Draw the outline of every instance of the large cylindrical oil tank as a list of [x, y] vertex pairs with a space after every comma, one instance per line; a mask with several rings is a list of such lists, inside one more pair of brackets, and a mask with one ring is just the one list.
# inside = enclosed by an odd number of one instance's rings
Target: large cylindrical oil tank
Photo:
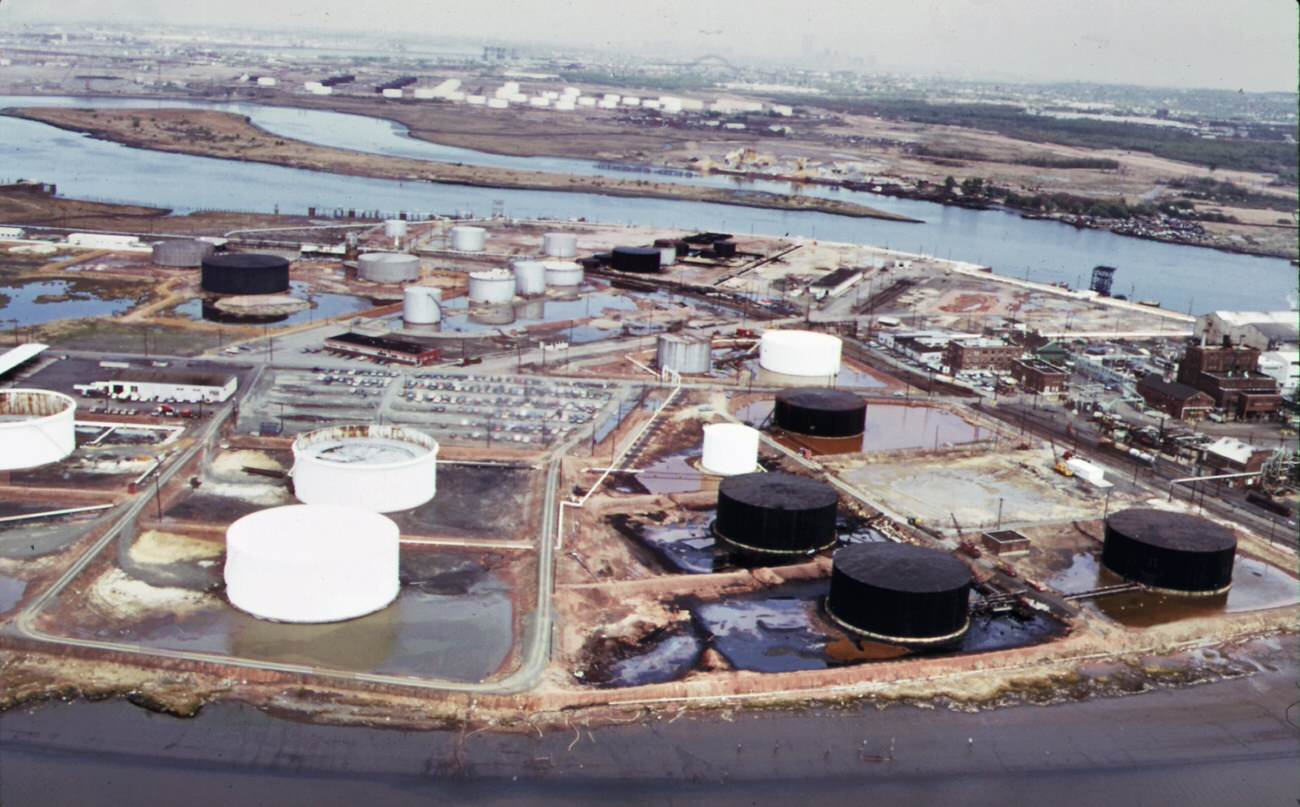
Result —
[[257, 617], [281, 622], [316, 623], [351, 619], [382, 609], [395, 599], [399, 591], [400, 530], [392, 520], [380, 514], [353, 507], [318, 505], [291, 505], [256, 511], [237, 520], [228, 527], [224, 573], [227, 597], [234, 606]]
[[543, 254], [549, 257], [568, 258], [576, 257], [577, 252], [577, 234], [558, 232], [550, 232], [543, 235]]
[[1108, 569], [1126, 579], [1164, 592], [1189, 595], [1219, 595], [1230, 588], [1237, 541], [1232, 530], [1207, 519], [1189, 514], [1142, 508], [1133, 508], [1113, 514], [1106, 519], [1102, 564]]
[[212, 254], [201, 261], [201, 287], [203, 291], [216, 294], [238, 294], [242, 295], [283, 293], [289, 289], [289, 260], [276, 255], [248, 253]]
[[531, 296], [544, 294], [546, 285], [546, 268], [543, 262], [532, 260], [516, 260], [511, 263], [515, 279], [516, 290], [519, 295]]
[[152, 250], [152, 263], [161, 266], [180, 268], [193, 268], [201, 266], [203, 259], [212, 254], [214, 249], [213, 244], [197, 239], [170, 239], [154, 244]]
[[620, 271], [638, 273], [656, 273], [660, 271], [660, 253], [658, 249], [647, 247], [615, 247], [612, 252], [611, 263], [613, 268]]
[[822, 388], [798, 388], [780, 392], [776, 395], [772, 421], [776, 427], [802, 435], [827, 438], [842, 438], [860, 436], [865, 431], [866, 401], [857, 394], [841, 390]]
[[503, 269], [492, 269], [484, 271], [470, 273], [468, 297], [471, 302], [482, 303], [501, 303], [510, 301], [515, 293], [515, 276], [510, 272]]
[[736, 244], [733, 240], [722, 240], [714, 242], [713, 249], [715, 256], [722, 258], [735, 257], [737, 249]]
[[582, 284], [584, 276], [584, 271], [581, 265], [568, 261], [548, 261], [544, 263], [545, 273], [545, 282], [548, 287], [575, 287]]
[[404, 288], [403, 297], [403, 319], [405, 323], [412, 325], [431, 325], [439, 322], [441, 318], [441, 312], [439, 302], [441, 295], [441, 290], [437, 288], [411, 285]]
[[771, 372], [796, 376], [832, 376], [838, 374], [841, 364], [842, 341], [837, 337], [822, 333], [799, 330], [769, 330], [762, 335], [760, 343], [760, 367]]
[[782, 472], [756, 472], [727, 477], [720, 483], [714, 532], [724, 544], [743, 551], [773, 558], [809, 555], [832, 546], [836, 540], [835, 524], [838, 496], [834, 488], [827, 483]]
[[707, 374], [712, 368], [712, 350], [709, 338], [670, 333], [657, 336], [657, 366], [662, 371], [670, 370], [685, 374]]
[[954, 642], [962, 637], [969, 628], [968, 599], [973, 577], [966, 565], [943, 552], [902, 543], [880, 542], [852, 544], [835, 551], [826, 610], [833, 620], [844, 628], [875, 640], [924, 645]]
[[480, 252], [484, 250], [487, 234], [485, 228], [466, 225], [459, 225], [451, 228], [450, 237], [450, 248], [457, 251], [468, 252]]
[[35, 467], [58, 461], [71, 454], [75, 447], [75, 413], [77, 405], [74, 399], [64, 394], [46, 390], [17, 388], [0, 390], [0, 472]]
[[759, 432], [751, 427], [735, 423], [715, 423], [704, 426], [703, 452], [701, 466], [705, 472], [722, 476], [731, 476], [754, 472], [757, 466]]
[[384, 232], [387, 237], [392, 238], [398, 238], [405, 237], [407, 230], [407, 221], [400, 219], [389, 219], [384, 221]]
[[331, 504], [358, 508], [375, 512], [391, 512], [413, 508], [432, 500], [436, 491], [436, 461], [439, 445], [432, 437], [411, 428], [388, 425], [347, 425], [330, 427], [298, 435], [292, 446], [294, 464], [291, 472], [296, 497], [305, 504]]
[[372, 252], [361, 255], [358, 259], [358, 274], [360, 279], [377, 283], [398, 283], [418, 279], [420, 275], [420, 261], [415, 255], [403, 253]]

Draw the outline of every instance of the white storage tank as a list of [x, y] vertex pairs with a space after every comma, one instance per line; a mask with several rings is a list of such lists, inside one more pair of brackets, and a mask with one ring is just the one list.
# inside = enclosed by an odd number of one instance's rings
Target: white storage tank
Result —
[[677, 259], [677, 251], [675, 246], [665, 246], [663, 247], [658, 247], [660, 254], [660, 266], [665, 267], [673, 265]]
[[684, 374], [701, 374], [710, 372], [712, 355], [710, 340], [706, 337], [697, 337], [680, 334], [664, 333], [657, 337], [657, 366], [662, 371], [672, 370]]
[[403, 90], [399, 88], [386, 88], [382, 90], [382, 95], [384, 98], [395, 99], [399, 99], [403, 97]]
[[503, 269], [492, 269], [487, 271], [471, 272], [469, 276], [469, 284], [468, 297], [471, 302], [480, 303], [500, 303], [509, 302], [515, 294], [515, 278], [512, 273]]
[[294, 461], [291, 473], [296, 497], [305, 504], [335, 504], [376, 512], [392, 512], [417, 507], [432, 499], [436, 491], [436, 461], [439, 445], [432, 437], [410, 428], [388, 425], [345, 425], [326, 428], [298, 435], [292, 446]]
[[439, 301], [441, 297], [441, 289], [424, 286], [406, 286], [403, 293], [403, 319], [405, 323], [412, 325], [430, 325], [438, 323], [441, 318]]
[[516, 292], [521, 295], [539, 295], [544, 294], [546, 285], [545, 263], [533, 260], [518, 260], [511, 262], [515, 278]]
[[154, 244], [152, 248], [152, 261], [155, 265], [178, 268], [196, 268], [200, 266], [203, 259], [211, 255], [214, 249], [213, 245], [207, 242], [196, 239], [169, 239]]
[[797, 376], [832, 376], [838, 374], [841, 364], [842, 341], [837, 337], [816, 332], [797, 330], [774, 330], [763, 333], [760, 343], [760, 367], [771, 372]]
[[543, 234], [543, 254], [549, 257], [568, 258], [575, 257], [577, 253], [577, 235], [572, 233], [552, 232]]
[[545, 282], [547, 287], [575, 287], [581, 285], [584, 275], [582, 267], [578, 263], [567, 261], [548, 261], [543, 263], [545, 268]]
[[467, 225], [458, 225], [451, 228], [450, 235], [450, 248], [457, 251], [468, 252], [480, 252], [484, 250], [487, 234], [485, 228]]
[[704, 426], [703, 456], [701, 462], [702, 469], [708, 473], [727, 476], [751, 473], [757, 468], [759, 433], [756, 429], [738, 423], [716, 423]]
[[418, 279], [420, 275], [420, 260], [414, 255], [402, 253], [392, 253], [374, 252], [361, 255], [358, 260], [358, 276], [363, 280], [378, 283], [398, 283]]
[[75, 421], [76, 401], [67, 395], [51, 391], [21, 388], [0, 390], [0, 472], [35, 467], [58, 461], [70, 455], [75, 447]]
[[318, 505], [292, 505], [257, 511], [234, 521], [227, 530], [224, 576], [227, 596], [233, 606], [262, 619], [296, 623], [321, 623], [352, 619], [382, 609], [395, 599], [400, 589], [399, 574], [400, 532], [394, 521], [377, 513], [349, 507]]
[[386, 236], [390, 238], [397, 238], [404, 237], [407, 232], [407, 221], [399, 219], [389, 219], [384, 221], [384, 231]]

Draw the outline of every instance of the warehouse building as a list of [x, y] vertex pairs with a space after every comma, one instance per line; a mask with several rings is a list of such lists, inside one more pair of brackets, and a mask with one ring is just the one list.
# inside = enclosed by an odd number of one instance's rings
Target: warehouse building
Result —
[[219, 373], [179, 372], [156, 370], [127, 368], [119, 370], [108, 380], [101, 380], [73, 387], [84, 394], [103, 396], [116, 399], [189, 403], [219, 403], [229, 400], [237, 390], [238, 380], [235, 375]]
[[954, 375], [970, 372], [991, 371], [998, 373], [1008, 373], [1012, 365], [1023, 353], [1022, 348], [1016, 345], [1009, 344], [999, 339], [975, 338], [950, 341], [944, 351], [943, 365]]
[[1024, 391], [1036, 394], [1047, 395], [1062, 394], [1067, 390], [1070, 374], [1067, 370], [1036, 358], [1014, 360], [1011, 366], [1010, 373]]
[[426, 366], [440, 361], [441, 353], [437, 348], [421, 342], [385, 336], [374, 336], [352, 332], [345, 332], [326, 339], [324, 345], [326, 349], [349, 355], [415, 366]]
[[1185, 384], [1165, 380], [1160, 374], [1152, 373], [1142, 378], [1137, 385], [1137, 392], [1148, 406], [1179, 420], [1198, 420], [1214, 409], [1214, 399], [1207, 394]]

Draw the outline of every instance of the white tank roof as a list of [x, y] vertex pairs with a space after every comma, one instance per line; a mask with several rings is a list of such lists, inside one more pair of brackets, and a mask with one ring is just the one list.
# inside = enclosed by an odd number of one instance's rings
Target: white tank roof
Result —
[[30, 468], [58, 461], [71, 454], [75, 447], [75, 421], [76, 401], [69, 396], [51, 391], [35, 389], [2, 389], [0, 393], [0, 471]]
[[703, 458], [701, 464], [704, 470], [710, 473], [727, 476], [753, 472], [757, 466], [757, 460], [759, 441], [759, 432], [751, 427], [734, 423], [716, 423], [704, 426]]
[[436, 492], [436, 459], [439, 447], [437, 441], [422, 432], [405, 427], [388, 425], [346, 425], [325, 428], [302, 434], [293, 443], [294, 466], [291, 472], [297, 498], [307, 504], [336, 504], [377, 512], [392, 512], [414, 508], [431, 500]]
[[788, 375], [799, 376], [822, 377], [835, 375], [840, 371], [842, 343], [838, 337], [817, 332], [798, 330], [773, 330], [763, 333], [760, 343], [760, 366], [767, 371]]
[[384, 516], [356, 508], [320, 505], [292, 505], [259, 511], [240, 518], [228, 527], [224, 574], [227, 596], [233, 605], [257, 617], [276, 621], [311, 623], [339, 621], [358, 617], [385, 607], [398, 596], [400, 536], [396, 523]]

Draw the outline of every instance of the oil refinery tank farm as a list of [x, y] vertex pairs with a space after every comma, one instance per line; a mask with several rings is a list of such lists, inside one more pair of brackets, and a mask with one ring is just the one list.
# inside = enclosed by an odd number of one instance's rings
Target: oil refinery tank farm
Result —
[[785, 375], [819, 377], [834, 376], [840, 372], [842, 343], [838, 337], [811, 331], [795, 330], [770, 330], [763, 334], [760, 341], [760, 365], [762, 369]]
[[634, 247], [615, 247], [612, 252], [611, 263], [612, 267], [619, 271], [638, 273], [656, 273], [660, 271], [661, 265], [661, 257], [660, 252], [657, 248]]
[[206, 292], [224, 295], [254, 295], [283, 293], [289, 290], [289, 260], [276, 255], [252, 253], [233, 253], [229, 254], [212, 255], [202, 260], [201, 269], [201, 289]]
[[75, 414], [77, 406], [75, 399], [61, 393], [36, 389], [0, 389], [0, 472], [35, 467], [61, 460], [71, 454], [75, 447]]
[[152, 248], [152, 261], [155, 265], [177, 268], [193, 268], [200, 267], [204, 259], [213, 254], [214, 246], [210, 243], [196, 239], [170, 239], [154, 244]]
[[420, 261], [415, 255], [403, 253], [374, 252], [361, 255], [357, 263], [359, 279], [377, 283], [398, 283], [418, 279], [420, 275]]
[[1165, 593], [1195, 596], [1210, 596], [1225, 593], [1231, 586], [1237, 540], [1232, 530], [1207, 519], [1189, 514], [1142, 508], [1132, 508], [1115, 513], [1106, 518], [1102, 560], [1104, 567], [1126, 579]]
[[852, 544], [837, 550], [833, 557], [832, 573], [826, 611], [833, 621], [852, 632], [879, 641], [924, 645], [946, 644], [960, 639], [969, 628], [969, 596], [973, 577], [965, 564], [943, 552], [903, 543], [880, 542]]
[[830, 547], [835, 543], [838, 493], [827, 483], [783, 472], [754, 472], [723, 478], [718, 490], [717, 513], [713, 531], [723, 544], [746, 553], [753, 553], [768, 558], [793, 558], [810, 555]]
[[411, 509], [430, 501], [436, 493], [436, 461], [439, 445], [432, 437], [413, 429], [390, 425], [348, 425], [330, 427], [298, 435], [292, 446], [294, 463], [291, 473], [296, 497], [305, 504], [343, 505], [380, 513]]
[[352, 507], [325, 505], [290, 505], [257, 511], [238, 519], [228, 527], [224, 576], [227, 597], [233, 606], [261, 619], [297, 623], [320, 623], [352, 619], [382, 609], [395, 599], [400, 589], [399, 574], [400, 535], [397, 525], [386, 516]]
[[776, 395], [773, 413], [773, 424], [778, 428], [797, 434], [814, 437], [835, 438], [855, 437], [864, 433], [866, 418], [866, 400], [856, 394], [841, 390], [810, 387], [782, 391]]

